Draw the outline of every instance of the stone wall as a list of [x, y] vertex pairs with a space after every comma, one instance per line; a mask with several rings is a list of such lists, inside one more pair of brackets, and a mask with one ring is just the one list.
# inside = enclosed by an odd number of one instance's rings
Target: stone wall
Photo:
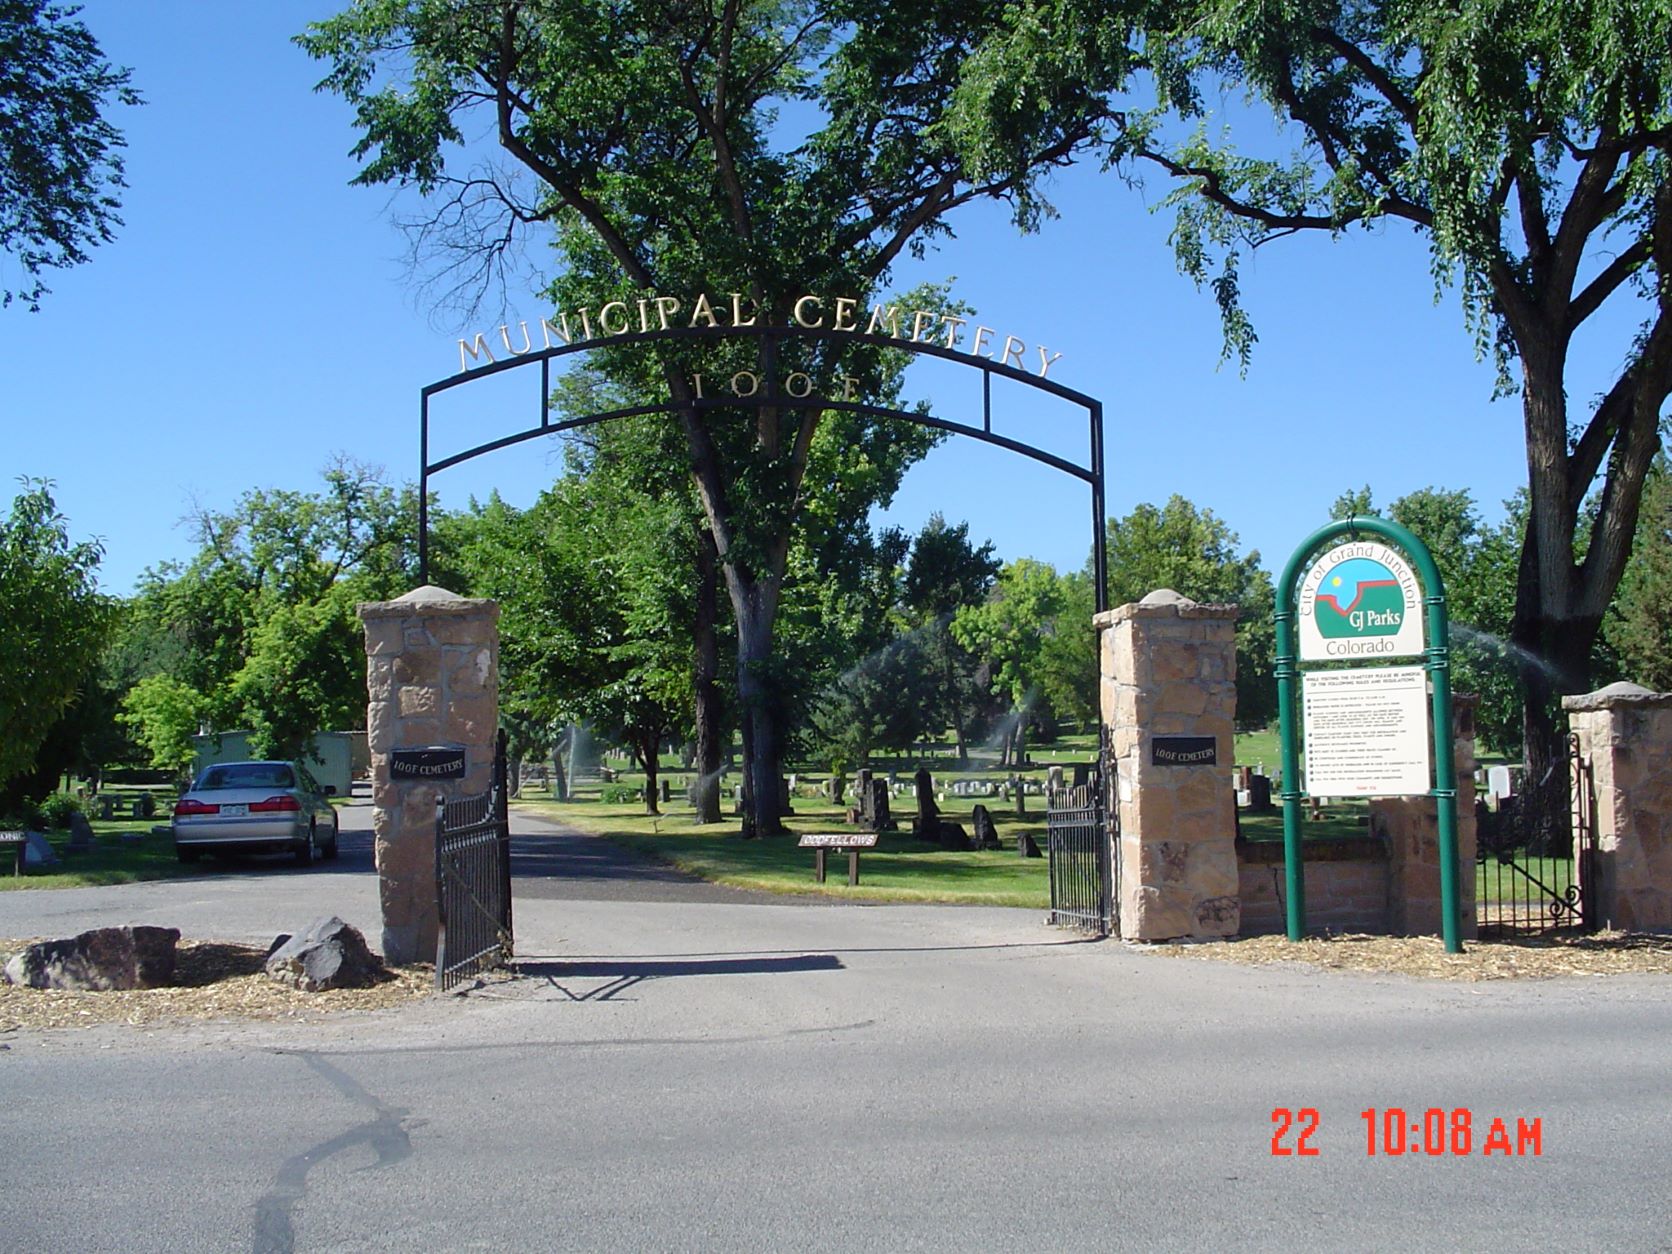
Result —
[[[1395, 935], [1438, 935], [1442, 933], [1439, 842], [1436, 802], [1432, 797], [1376, 798], [1369, 803], [1372, 834], [1385, 842], [1388, 850], [1388, 933]], [[1457, 785], [1456, 820], [1459, 872], [1460, 938], [1469, 939], [1478, 935], [1475, 898], [1477, 841], [1475, 810], [1475, 696], [1452, 695], [1454, 768]]]
[[[1389, 902], [1389, 871], [1387, 846], [1381, 841], [1367, 837], [1315, 842], [1305, 846], [1305, 897], [1308, 928], [1343, 933], [1385, 934], [1388, 930]], [[1273, 841], [1240, 844], [1238, 851], [1240, 866], [1241, 934], [1245, 936], [1287, 933], [1283, 844]]]
[[1604, 927], [1628, 930], [1672, 930], [1672, 694], [1652, 692], [1633, 684], [1615, 684], [1598, 692], [1564, 699], [1571, 727], [1592, 769], [1596, 847], [1592, 878], [1584, 886], [1587, 916]]
[[[497, 719], [498, 661], [498, 605], [426, 586], [390, 602], [360, 604], [358, 610], [366, 636], [368, 703], [367, 726], [373, 790], [375, 847], [382, 911], [382, 952], [387, 961], [398, 964], [435, 960], [438, 923], [435, 880], [436, 800], [482, 793], [491, 787]], [[390, 778], [391, 751], [441, 745], [465, 749], [465, 776], [443, 780], [402, 780]]]
[[[1235, 704], [1235, 606], [1197, 604], [1169, 590], [1162, 590], [1096, 617], [1100, 638], [1100, 714], [1109, 731], [1116, 778], [1120, 836], [1116, 846], [1121, 934], [1127, 939], [1160, 940], [1189, 936], [1230, 936], [1239, 932], [1239, 870], [1234, 844], [1233, 739]], [[1210, 737], [1216, 746], [1216, 763], [1198, 765], [1156, 765], [1151, 761], [1154, 738], [1171, 735]]]

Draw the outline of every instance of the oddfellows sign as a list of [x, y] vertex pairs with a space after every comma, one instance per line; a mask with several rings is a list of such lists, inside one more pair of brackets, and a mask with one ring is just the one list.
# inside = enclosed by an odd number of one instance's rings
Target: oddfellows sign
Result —
[[[493, 333], [477, 333], [472, 339], [458, 339], [459, 371], [496, 362], [494, 338], [507, 358], [597, 339], [685, 328], [747, 328], [763, 324], [760, 307], [740, 293], [729, 293], [720, 301], [701, 294], [688, 304], [682, 298], [657, 295], [556, 312], [553, 319], [538, 319], [539, 346], [527, 320], [519, 321], [516, 334], [504, 323]], [[795, 300], [787, 327], [883, 336], [958, 351], [1044, 378], [1063, 355], [1006, 334], [954, 314], [881, 303], [866, 307], [857, 298], [808, 295]]]

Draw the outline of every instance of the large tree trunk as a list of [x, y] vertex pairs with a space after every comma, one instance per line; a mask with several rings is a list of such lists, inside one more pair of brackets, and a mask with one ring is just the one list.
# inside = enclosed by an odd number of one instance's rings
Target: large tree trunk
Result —
[[782, 747], [777, 717], [777, 695], [770, 681], [772, 617], [761, 610], [756, 596], [734, 598], [738, 632], [738, 687], [744, 731], [745, 836], [766, 836], [782, 834], [779, 780]]
[[660, 728], [648, 728], [642, 730], [636, 738], [636, 751], [646, 775], [644, 797], [647, 815], [659, 815], [658, 794], [658, 780], [660, 737]]
[[719, 587], [718, 560], [712, 535], [705, 529], [699, 529], [697, 552], [698, 581], [694, 635], [694, 716], [696, 736], [695, 768], [698, 774], [689, 791], [696, 824], [721, 822], [720, 777], [725, 751], [723, 705], [718, 679], [719, 667], [718, 633]]

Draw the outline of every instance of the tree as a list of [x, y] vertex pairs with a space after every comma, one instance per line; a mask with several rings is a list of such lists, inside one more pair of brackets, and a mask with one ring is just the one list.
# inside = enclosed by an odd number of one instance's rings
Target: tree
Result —
[[[736, 293], [744, 321], [785, 326], [803, 293], [867, 302], [885, 289], [892, 264], [905, 249], [921, 250], [956, 207], [980, 197], [1011, 196], [1027, 220], [1043, 211], [1025, 176], [1064, 160], [1084, 133], [1076, 130], [1031, 145], [1018, 174], [975, 180], [943, 129], [959, 62], [1003, 4], [881, 0], [724, 0], [682, 5], [594, 0], [380, 0], [310, 27], [298, 43], [330, 66], [323, 85], [355, 108], [362, 184], [404, 183], [441, 202], [422, 228], [469, 282], [492, 277], [504, 251], [533, 226], [555, 238], [562, 271], [548, 294], [564, 311], [663, 296], [694, 320], [699, 293]], [[652, 384], [674, 403], [689, 465], [731, 603], [738, 636], [737, 686], [744, 732], [749, 831], [779, 831], [778, 780], [783, 704], [772, 685], [774, 635], [796, 515], [809, 504], [809, 466], [827, 413], [821, 404], [786, 404], [776, 385], [786, 370], [806, 374], [815, 399], [847, 391], [874, 399], [888, 395], [877, 352], [769, 337], [707, 348], [600, 354], [606, 372]], [[725, 378], [745, 368], [768, 382], [761, 405], [700, 406], [694, 375]], [[508, 170], [479, 164], [459, 146], [484, 115]], [[848, 413], [851, 428], [878, 428], [876, 421]], [[957, 333], [936, 315], [935, 334]]]
[[35, 312], [46, 290], [40, 272], [86, 262], [89, 248], [111, 240], [115, 227], [120, 226], [118, 189], [125, 187], [121, 153], [126, 141], [105, 116], [112, 106], [142, 104], [139, 94], [129, 85], [131, 70], [111, 67], [85, 25], [74, 19], [79, 9], [42, 0], [0, 0], [0, 250], [13, 256], [22, 268], [22, 281], [0, 280], [0, 308], [20, 298]]
[[[1509, 640], [1515, 586], [1516, 552], [1525, 521], [1524, 500], [1507, 502], [1505, 522], [1492, 528], [1483, 523], [1470, 491], [1427, 487], [1393, 500], [1385, 513], [1424, 541], [1435, 561], [1445, 588], [1451, 640], [1452, 690], [1479, 698], [1475, 721], [1478, 735], [1495, 751], [1520, 753], [1523, 730], [1522, 694], [1513, 646]], [[1331, 518], [1343, 519], [1354, 514], [1377, 514], [1369, 485], [1336, 498]]]
[[[379, 470], [340, 459], [325, 468], [323, 492], [253, 490], [225, 514], [199, 510], [192, 519], [201, 548], [190, 563], [147, 571], [131, 609], [130, 633], [150, 640], [154, 660], [132, 679], [164, 674], [197, 695], [197, 715], [219, 730], [248, 727], [255, 753], [295, 757], [315, 731], [358, 726], [365, 710], [363, 633], [355, 614], [356, 602], [388, 599], [411, 587], [416, 495], [384, 484]], [[156, 747], [175, 743], [178, 705], [145, 699], [128, 708], [129, 723], [141, 741]]]
[[1137, 601], [1156, 589], [1169, 588], [1199, 602], [1239, 605], [1236, 633], [1238, 721], [1247, 726], [1265, 726], [1276, 713], [1274, 591], [1271, 577], [1261, 566], [1258, 550], [1238, 556], [1238, 536], [1216, 515], [1175, 494], [1161, 507], [1142, 503], [1124, 518], [1112, 519], [1107, 523], [1107, 556], [1110, 605]]
[[103, 547], [98, 541], [71, 542], [65, 518], [57, 510], [48, 481], [24, 479], [7, 518], [0, 520], [0, 620], [4, 625], [4, 646], [0, 648], [0, 813], [12, 813], [38, 783], [32, 776], [37, 754], [50, 729], [93, 676], [109, 624], [109, 605], [96, 590], [96, 574]]
[[[1010, 6], [989, 42], [967, 64], [954, 126], [981, 177], [1018, 176], [1035, 137], [1101, 119], [1107, 159], [1130, 175], [1147, 168], [1171, 178], [1179, 267], [1198, 282], [1209, 278], [1222, 314], [1227, 352], [1246, 364], [1256, 336], [1240, 301], [1239, 264], [1245, 253], [1293, 234], [1406, 223], [1429, 239], [1437, 280], [1459, 282], [1466, 321], [1481, 351], [1496, 353], [1503, 392], [1520, 392], [1527, 458], [1528, 514], [1519, 552], [1511, 634], [1527, 699], [1523, 719], [1534, 812], [1553, 823], [1566, 823], [1566, 757], [1554, 697], [1587, 686], [1594, 643], [1627, 561], [1672, 373], [1672, 8], [1659, 0], [1536, 0], [1522, 5], [1385, 2], [1270, 7], [1211, 0], [1173, 4], [1035, 0]], [[1619, 370], [1592, 402], [1569, 402], [1568, 365], [1573, 338], [1606, 308], [1640, 322], [1619, 345]], [[1273, 157], [1270, 133], [1257, 121], [1243, 146], [1209, 113], [1213, 101], [1239, 87], [1266, 104], [1298, 146], [1289, 157]], [[1142, 70], [1155, 104], [1120, 97]], [[1594, 520], [1582, 509], [1596, 484]]]
[[1672, 690], [1672, 472], [1663, 454], [1656, 462], [1647, 482], [1634, 550], [1604, 628], [1605, 640], [1617, 658], [1617, 666], [1623, 678], [1663, 692]]
[[1046, 640], [1059, 629], [1058, 618], [1064, 601], [1062, 583], [1052, 566], [1026, 557], [1004, 565], [986, 603], [959, 609], [952, 622], [952, 633], [961, 645], [987, 660], [992, 669], [992, 690], [1010, 701], [1015, 762], [1019, 765], [1026, 762], [1025, 735], [1027, 711], [1040, 693]]
[[968, 761], [968, 739], [985, 703], [976, 657], [952, 636], [951, 621], [959, 609], [984, 604], [1002, 564], [994, 555], [992, 542], [971, 545], [967, 521], [950, 527], [939, 512], [932, 515], [912, 543], [910, 559], [905, 572], [901, 600], [909, 621], [914, 624], [917, 645], [925, 672], [935, 678], [929, 704], [934, 724], [928, 729], [937, 734], [951, 726], [955, 736], [960, 766]]
[[202, 730], [204, 698], [185, 683], [166, 674], [157, 673], [146, 676], [131, 687], [123, 698], [120, 720], [133, 730], [152, 767], [183, 772], [192, 765], [196, 753], [194, 737]]

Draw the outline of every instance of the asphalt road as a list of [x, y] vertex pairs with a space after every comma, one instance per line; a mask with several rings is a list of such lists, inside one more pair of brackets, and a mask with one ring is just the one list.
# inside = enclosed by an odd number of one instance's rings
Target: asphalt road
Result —
[[[1642, 976], [1480, 986], [1213, 964], [1073, 941], [1025, 911], [764, 904], [623, 862], [579, 837], [528, 841], [520, 870], [569, 866], [567, 850], [594, 873], [517, 886], [522, 980], [385, 1013], [304, 1025], [234, 1024], [9, 1035], [0, 1056], [0, 1146], [12, 1184], [0, 1192], [0, 1246], [13, 1250], [854, 1249], [1671, 1249], [1672, 979]], [[375, 881], [348, 841], [338, 869], [265, 868], [125, 889], [0, 895], [0, 935], [35, 930], [36, 922], [196, 920], [230, 938], [292, 929], [299, 913], [333, 911], [375, 931]], [[1362, 1110], [1447, 1111], [1470, 1111], [1471, 1154], [1368, 1154]], [[1274, 1156], [1272, 1110], [1316, 1108], [1315, 1156]], [[1538, 1120], [1539, 1154], [1482, 1156], [1493, 1118]]]

